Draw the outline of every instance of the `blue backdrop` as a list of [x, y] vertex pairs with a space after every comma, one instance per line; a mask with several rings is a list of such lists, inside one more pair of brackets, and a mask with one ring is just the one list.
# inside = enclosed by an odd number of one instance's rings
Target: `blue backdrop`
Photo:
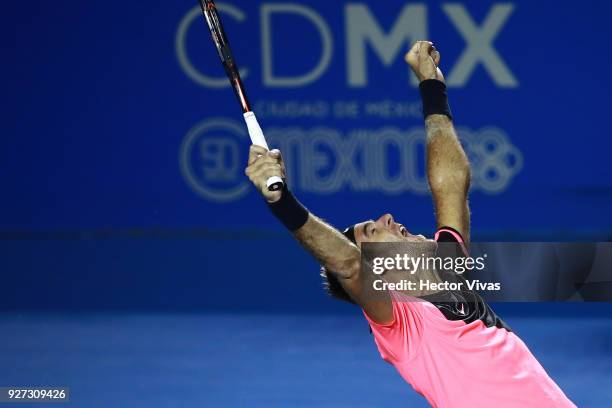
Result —
[[[242, 173], [249, 144], [244, 124], [195, 1], [148, 3], [110, 1], [93, 3], [68, 0], [58, 3], [36, 1], [9, 3], [2, 14], [3, 86], [0, 223], [3, 272], [2, 307], [229, 307], [273, 307], [279, 296], [306, 310], [321, 303], [316, 266], [278, 226]], [[251, 99], [270, 144], [283, 149], [293, 189], [310, 209], [339, 226], [390, 211], [414, 232], [431, 233], [435, 223], [423, 171], [423, 132], [418, 93], [402, 57], [411, 42], [429, 37], [440, 51], [456, 123], [475, 170], [471, 198], [473, 239], [608, 239], [611, 234], [612, 169], [607, 164], [612, 143], [606, 130], [612, 81], [606, 71], [611, 59], [608, 50], [610, 2], [596, 0], [583, 4], [550, 1], [498, 3], [470, 2], [453, 3], [392, 1], [363, 3], [317, 1], [218, 2]], [[263, 254], [272, 246], [281, 255], [271, 264]]]

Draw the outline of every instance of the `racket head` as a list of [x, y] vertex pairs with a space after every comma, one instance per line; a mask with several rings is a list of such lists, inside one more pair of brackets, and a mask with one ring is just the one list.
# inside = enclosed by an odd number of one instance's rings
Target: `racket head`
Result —
[[212, 36], [212, 38], [225, 71], [244, 113], [251, 110], [241, 78], [230, 47], [229, 41], [227, 37], [215, 4], [213, 0], [199, 0], [203, 14]]
[[210, 0], [200, 0], [200, 5], [207, 24], [210, 31], [219, 56], [223, 64], [231, 65], [233, 60], [232, 54], [219, 16], [214, 1]]

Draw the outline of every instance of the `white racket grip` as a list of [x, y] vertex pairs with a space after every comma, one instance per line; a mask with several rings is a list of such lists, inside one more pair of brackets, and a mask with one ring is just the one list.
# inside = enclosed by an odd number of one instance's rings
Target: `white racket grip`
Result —
[[260, 146], [269, 149], [267, 144], [262, 130], [253, 111], [250, 111], [243, 114], [244, 118], [246, 122], [248, 131], [252, 144]]
[[[250, 111], [243, 114], [245, 121], [247, 125], [248, 132], [251, 139], [252, 144], [256, 145], [269, 149], [262, 130], [255, 116], [254, 112]], [[274, 176], [268, 179], [266, 183], [268, 190], [273, 191], [282, 190], [284, 183], [280, 177]]]

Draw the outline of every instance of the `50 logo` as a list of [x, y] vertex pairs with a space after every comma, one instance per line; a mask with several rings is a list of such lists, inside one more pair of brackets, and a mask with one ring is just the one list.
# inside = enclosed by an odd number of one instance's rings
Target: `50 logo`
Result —
[[186, 135], [180, 147], [179, 160], [182, 175], [191, 189], [202, 197], [211, 201], [224, 202], [237, 200], [247, 193], [249, 186], [243, 174], [244, 158], [239, 154], [246, 144], [249, 137], [243, 124], [221, 118], [212, 118], [196, 124]]

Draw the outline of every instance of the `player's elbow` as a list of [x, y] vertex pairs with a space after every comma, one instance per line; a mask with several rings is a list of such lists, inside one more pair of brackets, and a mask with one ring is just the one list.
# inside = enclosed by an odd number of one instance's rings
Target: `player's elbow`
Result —
[[435, 194], [462, 193], [467, 194], [470, 185], [471, 175], [471, 171], [469, 163], [467, 160], [459, 160], [451, 166], [446, 166], [428, 170], [428, 179], [431, 190]]

